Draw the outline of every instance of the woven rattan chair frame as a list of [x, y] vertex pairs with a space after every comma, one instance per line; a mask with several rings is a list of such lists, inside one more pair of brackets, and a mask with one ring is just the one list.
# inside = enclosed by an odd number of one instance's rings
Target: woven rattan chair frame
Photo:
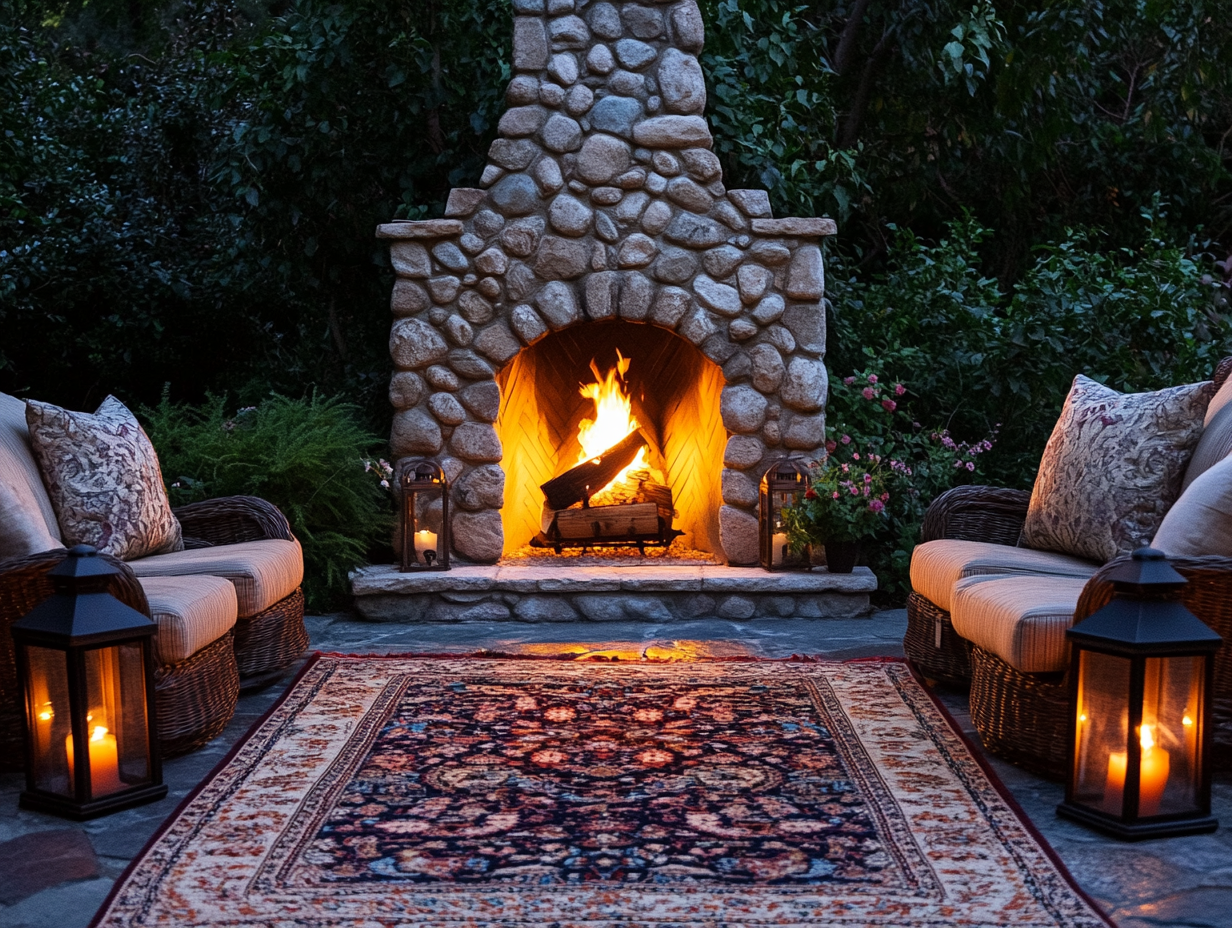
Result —
[[[976, 541], [1013, 546], [1017, 543], [1026, 515], [1030, 494], [1019, 490], [981, 486], [962, 486], [950, 490], [938, 497], [926, 512], [922, 533], [922, 541], [945, 539]], [[904, 652], [924, 677], [960, 687], [968, 686], [971, 680], [970, 644], [954, 631], [950, 614], [919, 594], [911, 593], [907, 602], [908, 625], [904, 640]]]
[[[238, 691], [238, 679], [232, 647], [232, 636], [228, 634], [183, 662], [156, 670], [155, 686], [161, 755], [171, 757], [204, 744], [224, 728], [234, 713]], [[22, 770], [25, 755], [23, 705], [10, 626], [54, 592], [47, 573], [67, 556], [65, 549], [56, 550], [0, 562], [0, 770]], [[140, 583], [127, 565], [107, 555], [99, 555], [120, 571], [110, 584], [110, 593], [130, 607], [150, 617], [150, 607]]]
[[[310, 642], [304, 623], [304, 600], [301, 588], [256, 615], [238, 619], [235, 632], [235, 654], [243, 691], [253, 690], [272, 683], [304, 653]], [[248, 496], [234, 496], [197, 502], [174, 510], [186, 539], [194, 547], [217, 546], [269, 539], [294, 540], [288, 520], [274, 505], [260, 498]]]
[[[993, 654], [974, 648], [972, 659], [973, 670], [970, 701], [971, 718], [988, 751], [1048, 777], [1061, 780], [1066, 776], [1067, 724], [1069, 688], [1068, 673], [1036, 674], [1021, 673]], [[1222, 748], [1232, 748], [1232, 557], [1170, 557], [1170, 563], [1189, 581], [1183, 592], [1184, 605], [1226, 640], [1215, 656], [1212, 707], [1215, 743]], [[1126, 555], [1107, 563], [1085, 585], [1074, 615], [1075, 624], [1110, 602], [1114, 591], [1107, 575], [1130, 558]]]

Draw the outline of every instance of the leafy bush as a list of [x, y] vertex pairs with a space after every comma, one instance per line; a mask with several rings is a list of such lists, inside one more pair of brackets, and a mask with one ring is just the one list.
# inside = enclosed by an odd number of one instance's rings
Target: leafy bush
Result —
[[347, 571], [368, 560], [370, 549], [388, 541], [392, 524], [390, 494], [382, 484], [386, 473], [372, 467], [368, 456], [383, 442], [360, 426], [356, 407], [338, 399], [318, 396], [298, 400], [276, 395], [228, 416], [226, 398], [211, 394], [202, 405], [173, 404], [165, 391], [159, 406], [140, 410], [157, 452], [173, 506], [215, 497], [245, 494], [267, 499], [286, 515], [304, 550], [306, 596], [310, 610], [327, 610], [347, 594]]
[[947, 428], [961, 439], [978, 440], [1002, 422], [998, 444], [985, 463], [985, 475], [998, 484], [1030, 488], [1044, 446], [1074, 376], [1081, 372], [1120, 391], [1140, 391], [1209, 378], [1217, 361], [1232, 350], [1232, 324], [1212, 300], [1219, 290], [1209, 277], [1215, 266], [1209, 254], [1168, 245], [1149, 233], [1138, 248], [1105, 249], [1099, 233], [1073, 230], [1057, 245], [1037, 248], [1033, 265], [1008, 292], [982, 273], [980, 247], [992, 233], [970, 217], [950, 225], [948, 236], [930, 245], [906, 230], [896, 230], [885, 270], [864, 281], [831, 266], [830, 290], [835, 309], [828, 362], [832, 371], [854, 370], [875, 362], [886, 375], [912, 385], [906, 404], [914, 420]]

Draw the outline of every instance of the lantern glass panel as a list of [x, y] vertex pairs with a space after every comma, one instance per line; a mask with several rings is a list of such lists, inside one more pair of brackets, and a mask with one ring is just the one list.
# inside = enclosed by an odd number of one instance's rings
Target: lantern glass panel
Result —
[[1131, 663], [1129, 659], [1079, 649], [1079, 668], [1075, 754], [1074, 801], [1120, 817], [1123, 808], [1126, 734], [1128, 725]]
[[1203, 696], [1204, 658], [1195, 656], [1148, 658], [1145, 662], [1145, 679], [1141, 733], [1142, 745], [1152, 742], [1152, 753], [1160, 756], [1157, 765], [1166, 776], [1161, 786], [1162, 792], [1152, 808], [1148, 808], [1145, 788], [1140, 811], [1141, 816], [1155, 815], [1190, 814], [1199, 811], [1200, 775], [1198, 755], [1201, 733], [1201, 715], [1198, 710]]
[[[443, 512], [441, 493], [421, 493], [413, 494], [414, 506], [414, 531], [412, 539], [416, 562], [429, 566], [441, 563], [441, 551]], [[431, 557], [425, 557], [425, 552], [431, 552]]]
[[[1141, 706], [1131, 706], [1131, 659], [1080, 649], [1075, 760], [1074, 800], [1111, 816], [1147, 817], [1198, 813], [1202, 771], [1198, 759], [1201, 740], [1204, 658], [1191, 656], [1142, 659], [1144, 685]], [[1139, 768], [1138, 801], [1126, 803], [1125, 791], [1133, 739], [1136, 743]], [[1131, 712], [1140, 722], [1130, 734]]]
[[[140, 643], [133, 643], [94, 649], [85, 652], [87, 722], [86, 726], [89, 752], [91, 795], [95, 799], [148, 782], [151, 776], [146, 699], [145, 667]], [[73, 762], [72, 742], [67, 744], [70, 767]]]
[[37, 646], [30, 646], [25, 649], [26, 675], [27, 720], [31, 720], [33, 752], [29, 760], [34, 788], [70, 798], [75, 794], [65, 745], [71, 743], [72, 727], [66, 652]]

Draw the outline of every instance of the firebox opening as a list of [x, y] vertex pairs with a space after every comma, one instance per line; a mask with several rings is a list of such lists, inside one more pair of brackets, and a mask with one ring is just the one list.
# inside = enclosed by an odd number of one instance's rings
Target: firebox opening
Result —
[[721, 505], [721, 476], [727, 435], [720, 417], [720, 398], [724, 382], [720, 368], [684, 339], [656, 326], [606, 321], [576, 326], [550, 335], [515, 357], [497, 376], [502, 398], [497, 430], [503, 447], [502, 466], [505, 472], [505, 504], [502, 510], [506, 556], [524, 547], [543, 528], [544, 496], [539, 486], [577, 465], [581, 451], [577, 428], [583, 419], [594, 417], [595, 404], [580, 393], [580, 385], [593, 382], [592, 359], [601, 372], [616, 366], [619, 353], [630, 362], [625, 376], [634, 417], [650, 441], [648, 461], [666, 480], [673, 493], [676, 515], [674, 527], [684, 533], [678, 545], [720, 555], [718, 512]]

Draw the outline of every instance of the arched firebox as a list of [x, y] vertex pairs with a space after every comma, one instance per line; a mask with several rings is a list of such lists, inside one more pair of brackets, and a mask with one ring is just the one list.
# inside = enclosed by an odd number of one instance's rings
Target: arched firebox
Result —
[[[580, 428], [596, 419], [596, 399], [583, 395], [583, 387], [604, 380], [627, 393], [633, 422], [646, 440], [641, 466], [622, 482], [618, 500], [598, 498], [597, 503], [637, 501], [636, 484], [640, 481], [670, 490], [675, 528], [684, 547], [721, 555], [718, 514], [722, 502], [721, 475], [728, 434], [721, 421], [720, 402], [724, 382], [721, 368], [674, 332], [655, 326], [616, 320], [578, 325], [547, 336], [519, 353], [496, 375], [503, 399], [496, 427], [502, 446], [505, 477], [503, 519], [506, 555], [518, 550], [550, 529], [551, 507], [545, 503], [541, 485], [578, 465], [586, 456], [579, 438]], [[623, 377], [612, 378], [621, 358], [628, 364]]]

